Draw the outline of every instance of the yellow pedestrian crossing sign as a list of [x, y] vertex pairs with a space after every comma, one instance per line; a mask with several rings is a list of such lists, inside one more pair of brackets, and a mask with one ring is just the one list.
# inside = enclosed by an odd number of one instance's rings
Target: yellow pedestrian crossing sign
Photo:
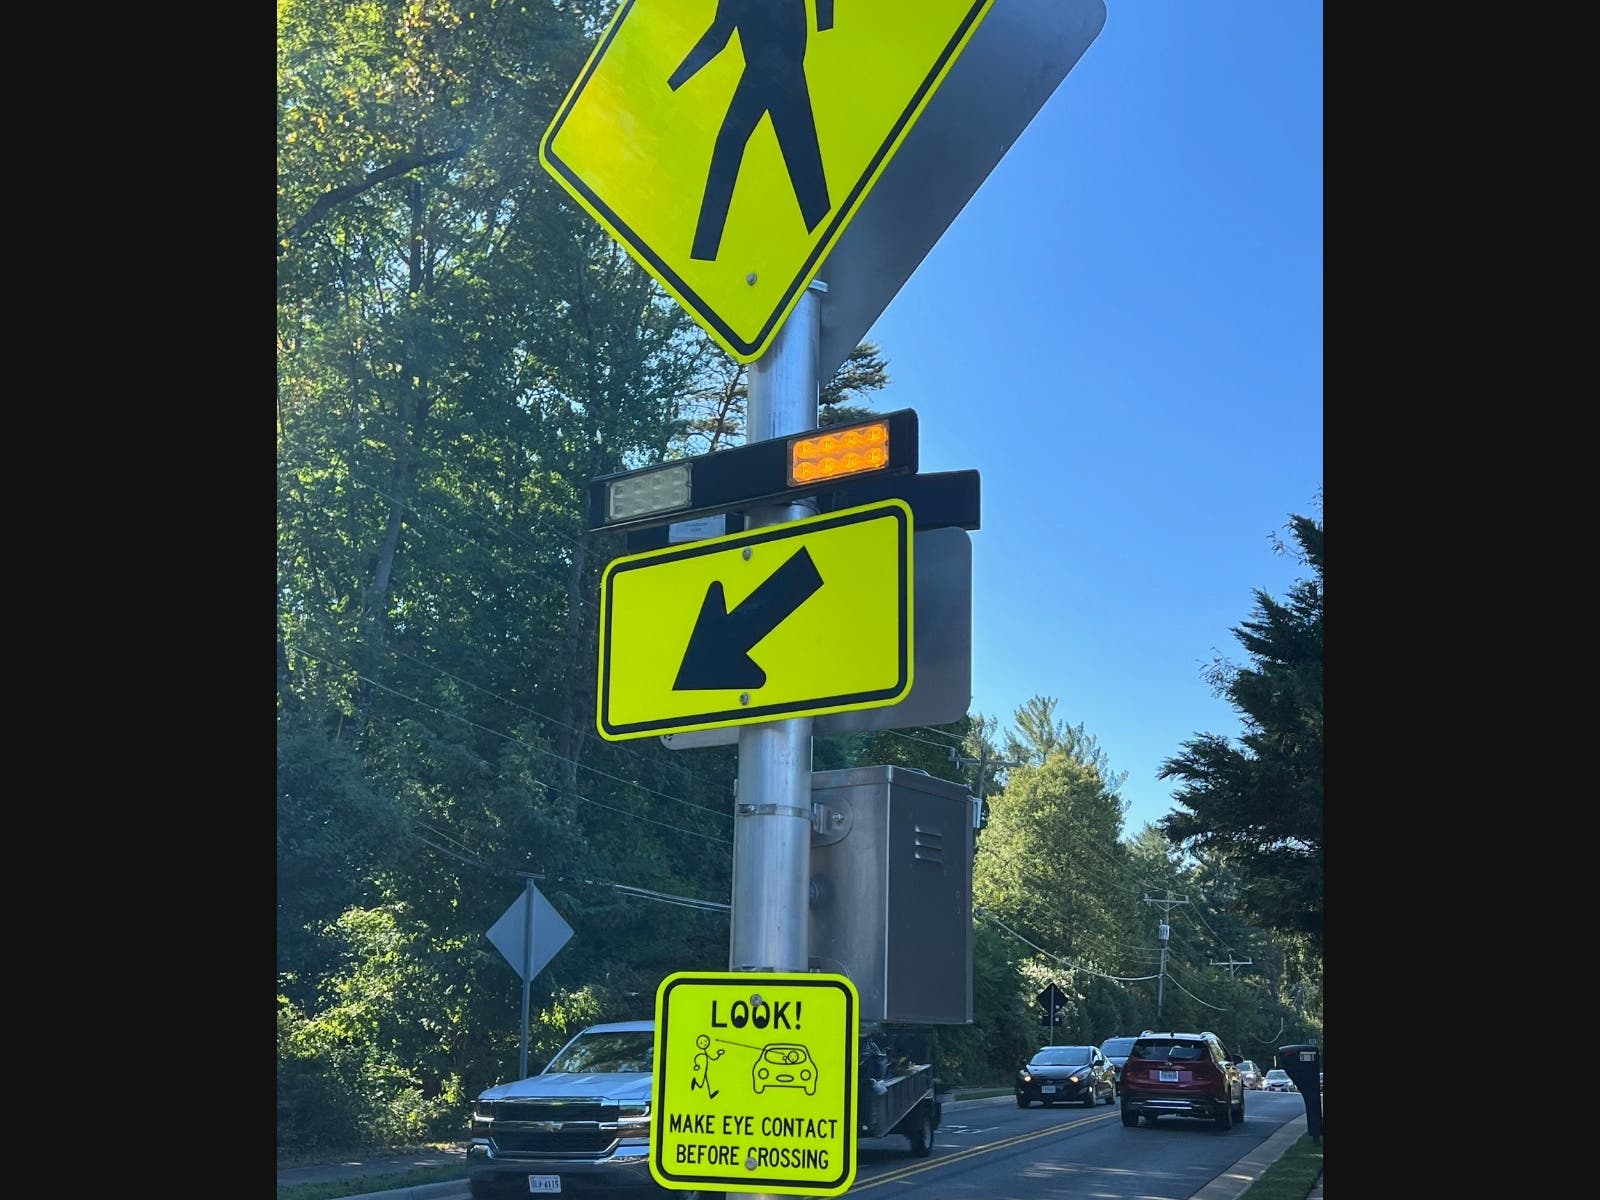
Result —
[[885, 706], [904, 700], [913, 683], [913, 515], [906, 501], [893, 499], [611, 561], [601, 579], [597, 729], [609, 741]]
[[986, 0], [624, 0], [542, 138], [540, 156], [545, 168], [739, 361], [751, 362], [765, 350], [992, 5]]
[[856, 1174], [860, 1000], [855, 986], [847, 976], [821, 973], [681, 972], [667, 976], [656, 993], [649, 1171], [665, 1188], [830, 1196], [847, 1191]]

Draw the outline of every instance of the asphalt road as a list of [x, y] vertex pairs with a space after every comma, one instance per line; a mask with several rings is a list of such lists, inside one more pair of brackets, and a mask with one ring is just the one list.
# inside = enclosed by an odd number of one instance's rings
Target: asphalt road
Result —
[[1188, 1200], [1240, 1160], [1247, 1158], [1290, 1121], [1305, 1114], [1300, 1096], [1248, 1092], [1245, 1120], [1224, 1133], [1208, 1123], [1166, 1116], [1155, 1126], [1123, 1127], [1117, 1106], [1032, 1108], [1020, 1111], [1009, 1098], [977, 1102], [947, 1112], [932, 1157], [919, 1161], [907, 1157], [902, 1138], [860, 1142], [857, 1181], [849, 1194], [868, 1193], [892, 1185], [897, 1200], [943, 1200], [964, 1195], [987, 1200], [1076, 1200], [1086, 1196], [1148, 1200]]
[[[1245, 1121], [1224, 1132], [1205, 1122], [1165, 1116], [1156, 1126], [1123, 1127], [1117, 1106], [1061, 1106], [1020, 1110], [1009, 1096], [947, 1104], [931, 1156], [921, 1159], [911, 1156], [905, 1138], [897, 1136], [859, 1141], [857, 1179], [847, 1195], [878, 1194], [898, 1200], [946, 1200], [967, 1195], [977, 1200], [1080, 1200], [1087, 1194], [1103, 1200], [1228, 1200], [1239, 1195], [1304, 1129], [1304, 1104], [1298, 1093], [1247, 1092]], [[369, 1194], [367, 1200], [469, 1200], [465, 1183], [446, 1183]]]

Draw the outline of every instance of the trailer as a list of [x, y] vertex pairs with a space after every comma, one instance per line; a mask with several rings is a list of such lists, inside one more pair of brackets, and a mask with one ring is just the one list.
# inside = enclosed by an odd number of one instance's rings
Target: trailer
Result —
[[866, 1053], [862, 1058], [858, 1104], [858, 1137], [866, 1139], [900, 1134], [907, 1138], [911, 1154], [926, 1158], [931, 1152], [935, 1131], [941, 1120], [942, 1106], [935, 1089], [934, 1070], [932, 1063], [913, 1063], [907, 1060], [891, 1060], [885, 1053]]

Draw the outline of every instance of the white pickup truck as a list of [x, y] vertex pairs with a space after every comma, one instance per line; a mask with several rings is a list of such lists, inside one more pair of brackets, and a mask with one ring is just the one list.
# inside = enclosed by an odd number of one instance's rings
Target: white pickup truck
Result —
[[[647, 1020], [594, 1025], [574, 1036], [538, 1075], [486, 1089], [477, 1099], [471, 1124], [467, 1162], [472, 1200], [496, 1200], [541, 1195], [618, 1200], [636, 1196], [668, 1200], [707, 1200], [724, 1194], [663, 1189], [649, 1169], [654, 1023]], [[943, 1108], [934, 1090], [933, 1066], [896, 1058], [878, 1049], [883, 1035], [873, 1026], [873, 1036], [864, 1042], [859, 1092], [858, 1135], [863, 1138], [905, 1135], [913, 1156], [929, 1155]]]
[[648, 1158], [653, 1056], [653, 1021], [634, 1021], [591, 1026], [573, 1037], [538, 1075], [486, 1089], [476, 1100], [468, 1151], [469, 1186], [474, 1200], [538, 1195], [627, 1197], [694, 1198], [696, 1193], [662, 1189], [650, 1174]]

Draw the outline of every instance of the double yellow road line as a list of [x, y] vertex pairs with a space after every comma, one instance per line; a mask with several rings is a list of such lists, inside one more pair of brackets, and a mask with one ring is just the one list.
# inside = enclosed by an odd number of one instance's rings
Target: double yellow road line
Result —
[[853, 1185], [848, 1194], [852, 1194], [904, 1179], [927, 1170], [950, 1165], [972, 1158], [1047, 1137], [1073, 1132], [1114, 1118], [1120, 1120], [1120, 1111], [1115, 1110], [1108, 1113], [1014, 1136], [992, 1143], [976, 1146], [948, 1155], [931, 1159], [917, 1165], [904, 1168]]

